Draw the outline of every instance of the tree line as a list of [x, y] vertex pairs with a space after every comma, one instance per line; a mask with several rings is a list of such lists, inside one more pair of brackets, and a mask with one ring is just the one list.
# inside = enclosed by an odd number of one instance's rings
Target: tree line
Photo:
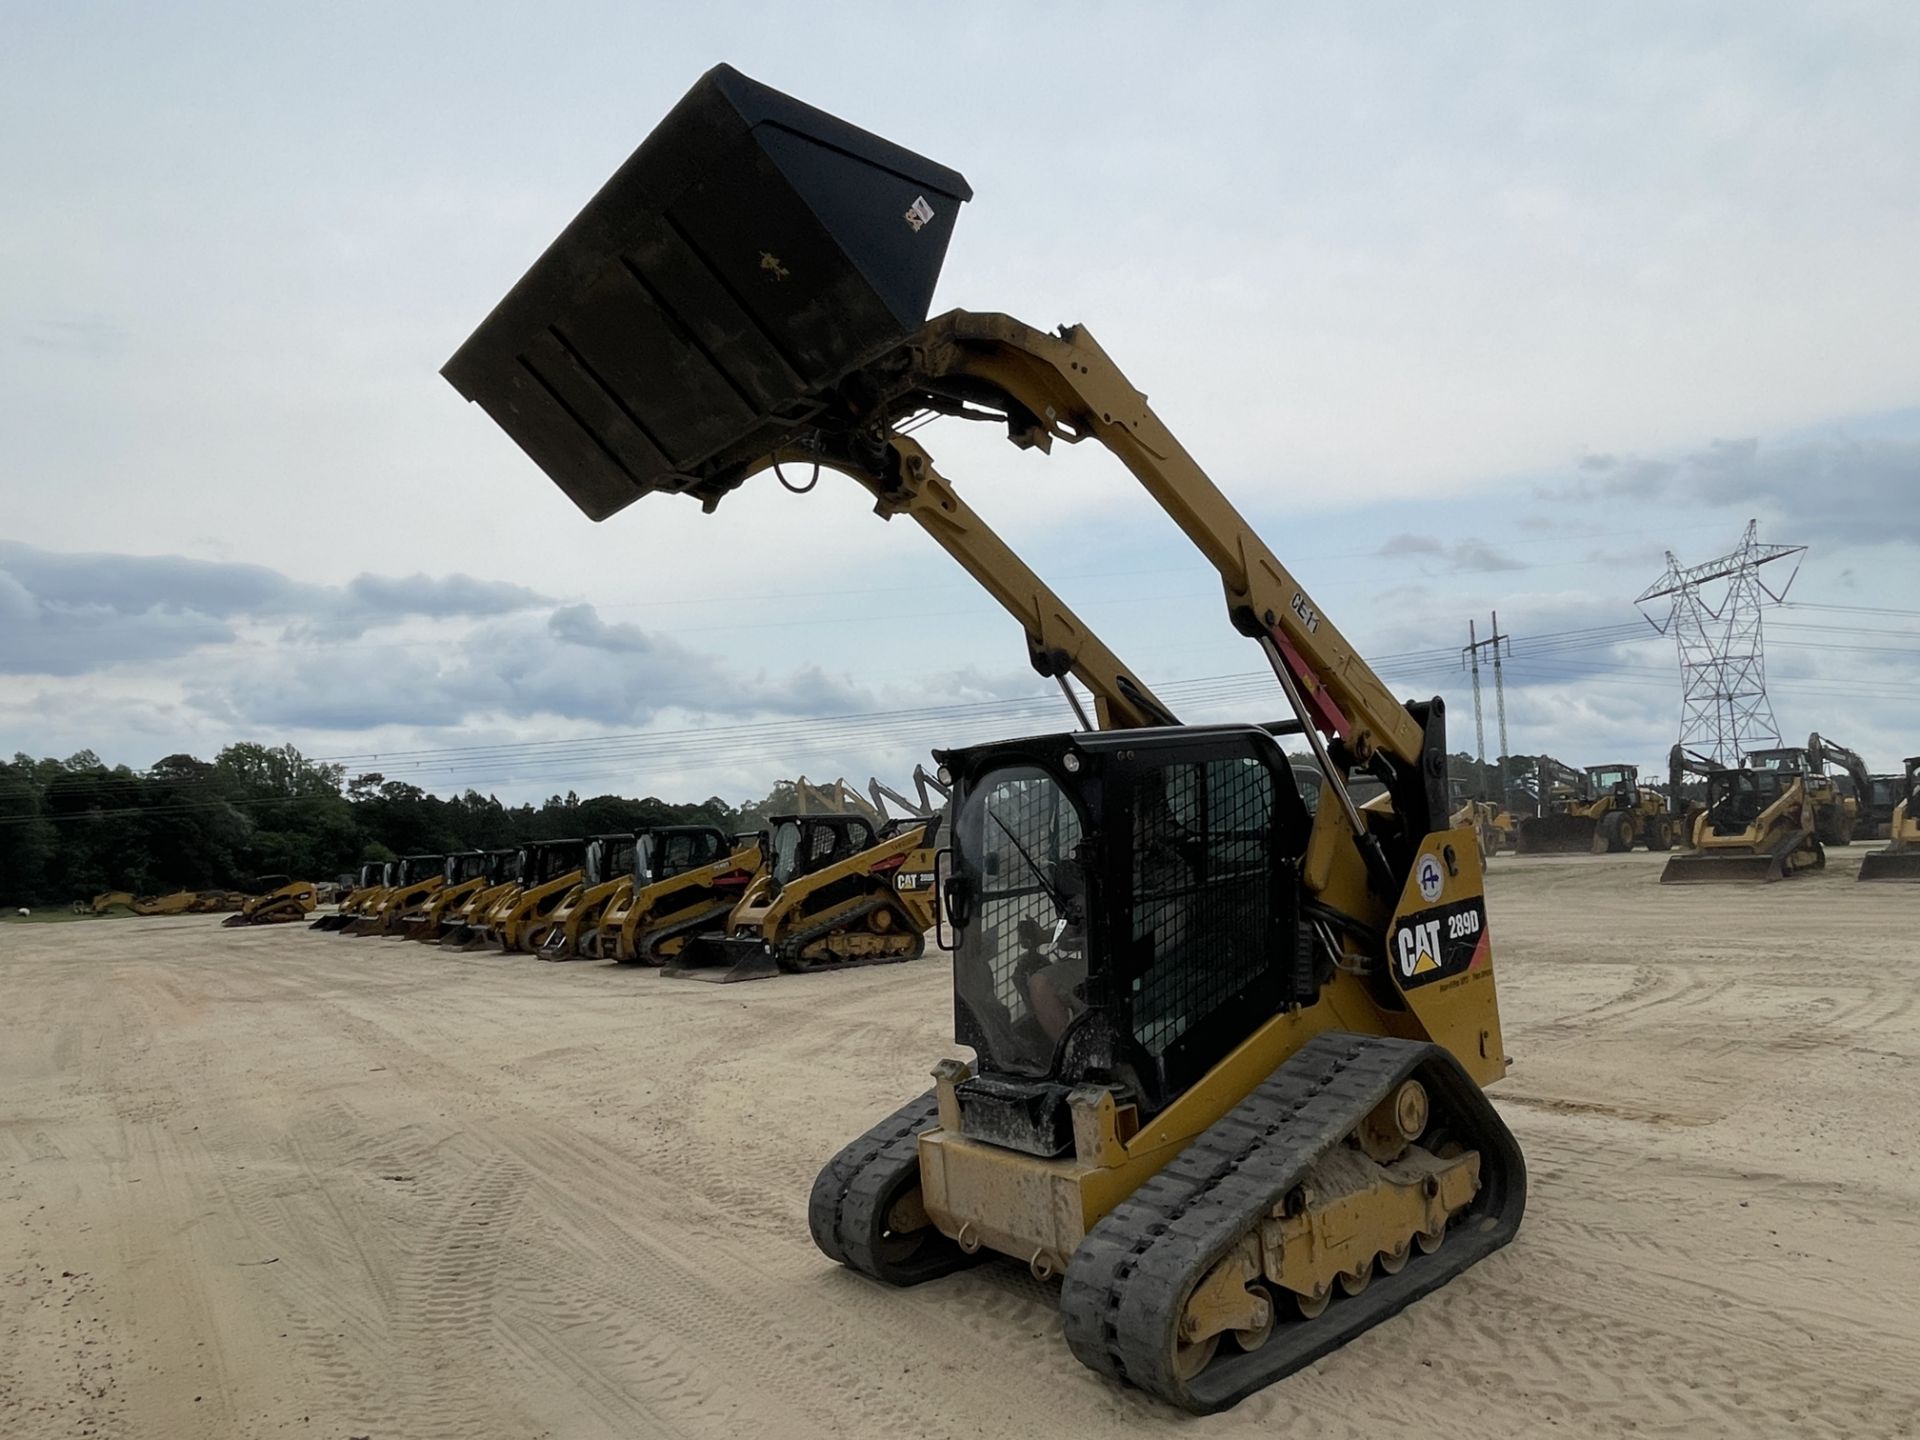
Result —
[[184, 754], [169, 755], [144, 771], [106, 764], [88, 750], [62, 760], [18, 755], [0, 766], [0, 905], [53, 906], [113, 889], [153, 895], [182, 889], [237, 888], [253, 877], [274, 874], [323, 881], [397, 855], [504, 848], [535, 840], [627, 831], [656, 824], [711, 824], [732, 832], [762, 826], [767, 814], [793, 807], [794, 787], [783, 781], [765, 800], [734, 806], [716, 796], [692, 805], [611, 795], [554, 795], [538, 805], [509, 805], [473, 790], [445, 799], [376, 772], [347, 776], [344, 767], [310, 760], [293, 747], [235, 743], [208, 761]]

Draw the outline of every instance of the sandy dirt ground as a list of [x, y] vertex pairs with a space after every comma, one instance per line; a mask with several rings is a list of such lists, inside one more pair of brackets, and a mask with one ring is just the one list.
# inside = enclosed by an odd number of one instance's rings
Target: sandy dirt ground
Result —
[[1356, 1343], [1222, 1416], [1194, 1422], [1084, 1372], [1064, 1348], [1051, 1290], [1005, 1263], [903, 1293], [881, 1290], [822, 1260], [807, 1238], [804, 1201], [816, 1168], [838, 1145], [923, 1085], [931, 1062], [952, 1051], [943, 961], [724, 988], [591, 963], [559, 965], [288, 929], [224, 930], [209, 918], [0, 927], [0, 1436], [429, 1437], [851, 1436], [1312, 1435], [1892, 1436], [1914, 1434], [1920, 1403], [1920, 1173], [1914, 1137], [1920, 1082], [1920, 887], [1855, 885], [1856, 847], [1823, 874], [1764, 889], [1661, 888], [1655, 856], [1501, 858], [1490, 893], [1513, 1074], [1493, 1092], [1531, 1164], [1531, 1207], [1517, 1243]]

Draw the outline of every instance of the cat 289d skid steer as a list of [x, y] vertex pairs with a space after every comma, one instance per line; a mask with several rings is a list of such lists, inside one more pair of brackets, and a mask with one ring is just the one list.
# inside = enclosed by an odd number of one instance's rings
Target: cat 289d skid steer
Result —
[[[976, 1058], [940, 1062], [935, 1085], [835, 1155], [814, 1183], [809, 1225], [823, 1253], [887, 1284], [927, 1282], [994, 1250], [1060, 1281], [1067, 1342], [1086, 1365], [1195, 1411], [1220, 1410], [1381, 1322], [1509, 1241], [1524, 1209], [1524, 1162], [1482, 1089], [1507, 1071], [1477, 846], [1449, 825], [1443, 704], [1396, 700], [1082, 327], [1043, 332], [1001, 314], [925, 316], [967, 182], [956, 173], [721, 67], [705, 75], [444, 368], [589, 516], [597, 520], [654, 491], [690, 495], [710, 509], [759, 471], [834, 469], [868, 489], [881, 516], [909, 515], [1021, 622], [1036, 670], [1058, 681], [1086, 729], [945, 752], [953, 820], [942, 906], [954, 947], [954, 1035]], [[1180, 726], [964, 503], [906, 427], [929, 414], [992, 421], [1023, 449], [1093, 439], [1117, 457], [1220, 573], [1232, 625], [1260, 646], [1294, 718], [1275, 725]], [[1324, 777], [1309, 814], [1278, 736], [1304, 736]], [[1364, 776], [1384, 789], [1362, 807], [1347, 787]], [[1093, 693], [1088, 720], [1069, 676]]]

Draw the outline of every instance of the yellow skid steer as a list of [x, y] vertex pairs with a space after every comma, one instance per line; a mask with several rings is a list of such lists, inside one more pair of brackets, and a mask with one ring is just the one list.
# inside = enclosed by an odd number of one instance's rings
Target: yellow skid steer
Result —
[[775, 974], [917, 959], [925, 952], [925, 932], [932, 924], [933, 852], [939, 821], [891, 822], [880, 831], [864, 816], [848, 813], [774, 816], [768, 869], [753, 880], [719, 929], [694, 936], [664, 964], [663, 973], [720, 982], [770, 978]]
[[1904, 762], [1904, 789], [1893, 808], [1888, 847], [1865, 855], [1857, 878], [1862, 881], [1920, 880], [1920, 757], [1909, 757]]
[[[709, 510], [763, 471], [836, 470], [869, 491], [881, 516], [910, 516], [1019, 621], [1036, 671], [1057, 681], [1084, 729], [936, 752], [951, 790], [951, 868], [940, 907], [953, 936], [953, 1038], [974, 1057], [941, 1061], [934, 1082], [827, 1161], [809, 1197], [809, 1228], [824, 1255], [887, 1285], [929, 1282], [994, 1251], [1059, 1280], [1066, 1344], [1092, 1370], [1195, 1412], [1219, 1411], [1382, 1323], [1510, 1240], [1525, 1208], [1525, 1163], [1483, 1090], [1507, 1072], [1478, 847], [1449, 825], [1443, 701], [1397, 700], [1086, 330], [963, 311], [926, 318], [967, 182], [956, 172], [719, 66], [698, 82], [444, 368], [594, 520], [654, 493], [692, 496]], [[963, 501], [919, 440], [929, 416], [989, 422], [1025, 450], [1093, 441], [1116, 457], [1220, 575], [1231, 625], [1258, 646], [1293, 717], [1273, 725], [1180, 725]], [[727, 932], [769, 960], [765, 924], [789, 886], [816, 881], [799, 816], [776, 825], [758, 935]], [[1393, 1354], [1444, 1353], [1450, 1321], [1434, 1313], [1405, 1320]], [[1310, 814], [1280, 742], [1297, 735], [1311, 747], [1324, 784]], [[843, 903], [907, 903], [875, 895], [869, 862]], [[834, 942], [808, 924], [780, 939], [805, 949]], [[935, 836], [896, 835], [901, 867]], [[1348, 785], [1361, 775], [1384, 791], [1361, 809]], [[852, 913], [846, 938], [882, 935]]]
[[762, 867], [763, 853], [758, 834], [730, 837], [712, 826], [662, 826], [639, 833], [629, 883], [610, 900], [587, 952], [626, 965], [661, 965], [677, 954], [689, 938], [722, 923]]

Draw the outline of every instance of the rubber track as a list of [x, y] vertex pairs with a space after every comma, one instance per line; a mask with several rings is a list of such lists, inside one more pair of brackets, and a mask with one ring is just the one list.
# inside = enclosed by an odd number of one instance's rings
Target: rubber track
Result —
[[893, 906], [909, 928], [901, 933], [912, 935], [911, 918], [897, 901], [878, 897], [850, 912], [845, 912], [790, 937], [775, 950], [775, 962], [784, 973], [800, 974], [870, 965], [909, 962], [925, 955], [924, 938], [917, 953], [874, 957], [854, 957], [807, 961], [797, 958], [806, 945], [837, 930], [844, 929], [881, 909]]
[[930, 1090], [896, 1111], [839, 1151], [818, 1174], [810, 1195], [808, 1209], [809, 1227], [817, 1247], [829, 1258], [892, 1286], [913, 1286], [967, 1267], [978, 1260], [929, 1227], [926, 1238], [912, 1256], [896, 1259], [884, 1254], [884, 1220], [896, 1200], [918, 1181], [918, 1135], [939, 1124], [936, 1094]]
[[631, 966], [663, 966], [672, 958], [658, 954], [659, 946], [677, 937], [685, 936], [690, 937], [711, 927], [716, 920], [723, 922], [737, 902], [733, 900], [716, 901], [695, 917], [650, 931], [642, 930], [636, 937], [641, 956], [632, 960], [623, 960], [618, 963]]
[[[1070, 1259], [1060, 1301], [1069, 1345], [1083, 1364], [1197, 1413], [1217, 1412], [1327, 1353], [1437, 1287], [1512, 1238], [1524, 1207], [1526, 1176], [1517, 1146], [1479, 1089], [1449, 1054], [1435, 1045], [1334, 1032], [1317, 1037], [1098, 1224]], [[1189, 1383], [1173, 1373], [1174, 1335], [1187, 1300], [1210, 1269], [1401, 1081], [1417, 1073], [1432, 1095], [1436, 1126], [1447, 1125], [1462, 1143], [1481, 1151], [1481, 1191], [1456, 1220], [1440, 1251], [1414, 1257], [1397, 1276], [1376, 1275], [1359, 1297], [1340, 1296], [1315, 1320], [1280, 1318], [1264, 1346], [1244, 1354], [1225, 1339], [1214, 1361]]]

